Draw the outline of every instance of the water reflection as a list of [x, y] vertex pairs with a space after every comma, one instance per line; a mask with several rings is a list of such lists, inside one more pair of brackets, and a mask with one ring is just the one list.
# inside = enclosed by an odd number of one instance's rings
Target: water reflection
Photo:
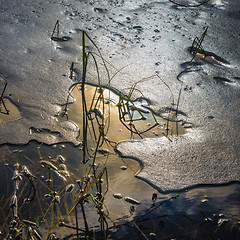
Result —
[[[80, 205], [74, 214], [69, 214], [76, 201], [90, 183], [95, 181], [96, 177], [94, 174], [101, 174], [105, 168], [107, 173], [101, 177], [101, 190], [104, 194], [104, 207], [107, 213], [109, 232], [114, 239], [122, 239], [126, 236], [136, 239], [141, 239], [145, 236], [157, 239], [166, 237], [187, 239], [191, 238], [204, 239], [205, 234], [214, 237], [222, 231], [225, 225], [224, 234], [229, 232], [230, 226], [234, 226], [231, 235], [238, 234], [235, 230], [239, 215], [239, 205], [240, 185], [235, 183], [227, 186], [209, 187], [197, 187], [185, 192], [164, 194], [158, 193], [152, 186], [134, 176], [142, 166], [134, 159], [122, 158], [115, 153], [114, 148], [116, 142], [129, 138], [133, 135], [124, 127], [119, 119], [119, 96], [108, 91], [106, 96], [104, 96], [105, 106], [95, 104], [93, 126], [98, 129], [99, 125], [98, 121], [104, 118], [108, 123], [107, 134], [109, 141], [104, 142], [95, 152], [96, 144], [93, 133], [88, 143], [88, 155], [90, 159], [97, 154], [94, 165], [92, 161], [82, 162], [83, 156], [82, 145], [76, 146], [70, 143], [55, 144], [50, 146], [46, 144], [33, 141], [26, 145], [1, 145], [0, 150], [1, 154], [0, 171], [2, 178], [0, 182], [0, 204], [1, 208], [0, 217], [1, 232], [6, 235], [9, 230], [9, 223], [17, 222], [19, 226], [24, 227], [32, 220], [39, 228], [39, 232], [44, 238], [53, 232], [57, 232], [58, 237], [74, 236], [76, 226], [75, 215], [81, 212]], [[138, 109], [129, 122], [134, 122], [136, 129], [148, 129], [150, 125], [157, 121], [154, 131], [147, 131], [142, 137], [157, 137], [161, 136], [168, 137], [166, 132], [176, 133], [176, 122], [170, 122], [152, 114], [146, 103], [142, 100], [129, 107], [135, 110]], [[94, 206], [94, 202], [97, 198], [96, 188], [92, 188], [85, 197], [84, 205], [90, 232], [94, 232], [97, 238], [99, 231], [99, 219]], [[74, 104], [68, 105], [67, 113], [70, 120], [78, 124], [81, 137], [82, 112], [81, 114], [82, 103], [78, 88], [75, 88], [72, 94], [76, 100]], [[91, 103], [92, 97], [96, 91], [95, 86], [86, 85], [88, 110]], [[46, 129], [30, 128], [30, 134], [52, 134], [52, 132]], [[16, 171], [21, 172], [18, 184], [18, 191], [16, 195], [16, 182], [13, 177]], [[84, 218], [77, 217], [80, 230], [85, 225]], [[179, 132], [184, 132], [184, 128], [178, 124]], [[140, 134], [136, 134], [135, 138], [140, 138]], [[117, 228], [112, 228], [114, 222]], [[60, 116], [58, 120], [64, 120]], [[10, 212], [14, 209], [14, 215]], [[60, 221], [64, 218], [64, 224]], [[92, 172], [93, 167], [96, 171]], [[12, 207], [16, 205], [17, 209]]]

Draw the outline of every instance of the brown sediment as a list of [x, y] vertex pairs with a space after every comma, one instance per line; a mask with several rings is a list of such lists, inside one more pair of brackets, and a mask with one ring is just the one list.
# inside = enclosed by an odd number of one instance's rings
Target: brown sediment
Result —
[[21, 116], [20, 112], [18, 108], [10, 99], [6, 98], [3, 99], [3, 100], [5, 104], [8, 111], [8, 112], [6, 111], [2, 105], [0, 105], [0, 123], [4, 122], [8, 122], [17, 120], [21, 118]]

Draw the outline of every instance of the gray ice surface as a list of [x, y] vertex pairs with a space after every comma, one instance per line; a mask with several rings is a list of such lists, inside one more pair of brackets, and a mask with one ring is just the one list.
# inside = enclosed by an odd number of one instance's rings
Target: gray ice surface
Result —
[[[21, 119], [7, 123], [0, 123], [0, 143], [25, 143], [32, 139], [48, 143], [71, 141], [77, 144], [76, 137], [78, 133], [77, 127], [71, 122], [57, 123], [55, 116], [66, 100], [68, 89], [73, 83], [69, 78], [69, 68], [74, 61], [79, 79], [81, 74], [81, 34], [84, 29], [100, 48], [105, 59], [119, 69], [125, 67], [112, 81], [111, 86], [123, 91], [139, 80], [157, 74], [171, 87], [176, 102], [181, 84], [182, 88], [179, 111], [179, 117], [192, 126], [184, 136], [174, 138], [172, 143], [165, 139], [147, 139], [140, 141], [127, 141], [119, 144], [118, 149], [122, 155], [137, 158], [143, 162], [144, 167], [138, 175], [151, 182], [163, 190], [179, 189], [198, 184], [224, 183], [235, 180], [240, 180], [239, 155], [239, 119], [240, 75], [239, 64], [240, 40], [240, 5], [238, 0], [211, 0], [202, 6], [188, 8], [178, 6], [166, 0], [157, 1], [143, 0], [90, 0], [86, 1], [70, 0], [43, 1], [21, 0], [1, 1], [0, 9], [0, 72], [9, 84], [6, 93], [19, 108], [22, 115]], [[155, 112], [164, 115], [170, 105], [170, 91], [155, 77], [139, 84], [138, 88], [151, 102], [151, 106]], [[195, 37], [200, 37], [207, 25], [209, 27], [203, 43], [204, 50], [213, 53], [222, 65], [209, 63], [197, 57], [192, 66], [188, 64], [192, 57], [188, 50]], [[67, 42], [51, 43], [50, 37], [56, 20], [60, 20], [60, 35], [69, 37]], [[60, 134], [28, 134], [31, 127], [48, 129]], [[90, 64], [89, 69], [88, 82], [95, 84], [94, 69]], [[199, 4], [203, 0], [187, 1], [178, 1], [187, 4]], [[106, 84], [107, 80], [103, 77], [102, 84]]]

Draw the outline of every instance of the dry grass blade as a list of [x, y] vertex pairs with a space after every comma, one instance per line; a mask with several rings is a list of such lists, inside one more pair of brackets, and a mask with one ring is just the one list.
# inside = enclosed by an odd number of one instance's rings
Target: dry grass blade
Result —
[[208, 28], [209, 27], [207, 27], [201, 36], [199, 40], [197, 37], [196, 37], [193, 42], [191, 47], [190, 51], [193, 55], [192, 60], [189, 62], [192, 62], [199, 51], [200, 50], [202, 50], [204, 54], [205, 57], [206, 55], [202, 47], [202, 43], [206, 35]]
[[91, 183], [82, 193], [78, 199], [70, 210], [62, 221], [63, 223], [66, 219], [71, 213], [78, 204], [84, 201], [84, 199], [86, 199], [89, 195], [88, 193], [89, 191], [96, 182], [101, 178], [104, 173], [106, 169], [107, 168], [104, 168]]
[[177, 119], [179, 107], [180, 102], [180, 98], [182, 90], [183, 83], [182, 81], [181, 86], [179, 92], [177, 103], [176, 110], [175, 118], [176, 124], [177, 137], [179, 133], [178, 132], [178, 119]]
[[[59, 39], [59, 20], [57, 20], [54, 27], [53, 32], [52, 30], [51, 40], [54, 40]], [[55, 33], [56, 31], [57, 33], [57, 37], [54, 37]]]
[[[151, 115], [154, 121], [154, 124], [150, 127], [145, 130], [138, 130], [133, 122], [137, 122], [146, 119], [146, 117], [140, 112], [145, 110], [144, 109], [136, 105], [134, 100], [131, 99], [136, 91], [140, 93], [141, 97], [139, 98], [144, 98], [144, 96], [141, 91], [137, 88], [137, 84], [146, 81], [153, 78], [157, 78], [163, 83], [165, 87], [167, 87], [171, 94], [171, 104], [174, 105], [174, 99], [172, 91], [169, 85], [164, 81], [158, 75], [154, 75], [147, 78], [144, 78], [137, 82], [133, 84], [129, 90], [129, 92], [127, 95], [122, 93], [120, 93], [119, 100], [117, 105], [119, 114], [119, 119], [122, 124], [132, 133], [130, 134], [136, 134], [142, 138], [142, 136], [141, 135], [149, 131], [154, 128], [158, 125], [158, 122], [153, 112], [153, 111], [148, 108], [148, 111]], [[167, 134], [165, 135], [168, 135], [168, 129], [169, 121], [171, 113], [171, 108], [169, 108], [169, 114], [167, 124]], [[136, 112], [138, 116], [137, 118], [135, 117], [134, 112]]]
[[[105, 113], [105, 107], [103, 89], [101, 86], [101, 81], [98, 62], [96, 57], [99, 57], [101, 62], [102, 63], [107, 74], [107, 77], [109, 84], [111, 80], [109, 71], [107, 67], [107, 63], [102, 56], [101, 52], [97, 46], [89, 36], [83, 31], [82, 38], [82, 61], [83, 65], [82, 76], [81, 84], [82, 96], [82, 101], [83, 123], [83, 128], [82, 134], [83, 132], [82, 146], [83, 154], [83, 158], [82, 162], [85, 163], [90, 159], [87, 159], [88, 146], [87, 141], [88, 143], [88, 130], [91, 130], [94, 136], [95, 141], [98, 141], [97, 145], [98, 147], [102, 145], [104, 141], [105, 137], [105, 129], [109, 129], [109, 125], [106, 124]], [[86, 82], [86, 78], [88, 61], [90, 56], [93, 58], [94, 64], [97, 76], [98, 85], [100, 94], [97, 96], [97, 90], [95, 92], [92, 99], [89, 111], [87, 108], [87, 104], [85, 99], [84, 86]], [[97, 55], [93, 52], [86, 52], [86, 37], [90, 41], [97, 50]], [[96, 119], [99, 130], [99, 135], [101, 139], [101, 143], [99, 143], [96, 131], [94, 126], [93, 119]], [[94, 113], [94, 116], [91, 115]], [[110, 118], [110, 113], [109, 116]]]
[[[84, 34], [94, 46], [97, 50], [97, 52], [98, 52], [103, 63], [105, 69], [107, 73], [108, 79], [110, 79], [110, 74], [108, 69], [107, 66], [105, 59], [104, 59], [100, 50], [93, 40], [90, 38], [86, 32], [83, 32], [83, 36]], [[85, 42], [85, 37], [84, 39], [84, 44]], [[85, 49], [85, 46], [84, 47]]]
[[71, 79], [75, 78], [73, 77], [74, 71], [74, 63], [73, 61], [70, 67], [70, 74], [69, 78]]
[[6, 89], [7, 85], [7, 83], [5, 83], [5, 85], [2, 91], [0, 98], [0, 113], [1, 111], [1, 106], [2, 104], [6, 112], [6, 114], [9, 114], [9, 111], [6, 106], [3, 99], [4, 93]]

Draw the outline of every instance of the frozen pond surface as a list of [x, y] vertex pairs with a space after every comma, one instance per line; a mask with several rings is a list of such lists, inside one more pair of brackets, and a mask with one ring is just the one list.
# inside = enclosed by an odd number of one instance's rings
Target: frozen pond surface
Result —
[[[73, 146], [80, 144], [77, 139], [79, 132], [77, 125], [69, 121], [57, 121], [56, 116], [67, 99], [69, 88], [81, 78], [82, 30], [86, 31], [100, 49], [104, 57], [113, 67], [109, 66], [111, 76], [121, 69], [111, 81], [111, 87], [126, 93], [132, 85], [142, 79], [147, 78], [137, 85], [138, 90], [143, 94], [156, 114], [166, 118], [171, 107], [171, 90], [174, 97], [175, 108], [181, 88], [178, 116], [187, 131], [183, 136], [173, 137], [171, 142], [165, 137], [119, 142], [116, 149], [120, 154], [121, 162], [112, 160], [112, 170], [109, 175], [111, 187], [105, 201], [115, 219], [126, 215], [128, 223], [131, 205], [123, 199], [115, 199], [112, 193], [122, 193], [124, 197], [132, 197], [142, 202], [136, 208], [134, 215], [136, 223], [145, 209], [161, 206], [144, 220], [143, 216], [144, 233], [151, 239], [154, 226], [160, 240], [165, 237], [190, 239], [196, 236], [200, 239], [228, 239], [239, 236], [239, 218], [240, 142], [239, 133], [240, 71], [239, 67], [240, 11], [239, 0], [211, 0], [199, 6], [205, 0], [159, 0], [50, 0], [46, 1], [14, 0], [2, 0], [0, 7], [0, 93], [7, 82], [4, 100], [11, 112], [7, 115], [0, 114], [1, 174], [7, 182], [1, 180], [1, 232], [6, 233], [12, 216], [8, 206], [13, 192], [12, 177], [16, 162], [27, 165], [36, 174], [38, 186], [42, 186], [42, 194], [46, 194], [48, 188], [44, 181], [48, 178], [46, 168], [40, 168], [39, 145], [45, 158], [54, 159], [59, 155], [63, 155], [71, 173], [77, 173], [70, 177], [74, 185], [82, 170], [79, 161], [80, 150]], [[31, 206], [24, 203], [29, 184], [25, 180], [22, 192], [18, 194], [20, 219], [38, 220], [41, 234], [49, 234], [45, 230], [44, 223], [52, 231], [55, 225], [48, 226], [48, 222], [42, 223], [40, 216], [46, 215], [51, 202], [47, 201], [38, 193]], [[195, 37], [200, 38], [207, 26], [208, 30], [202, 45], [207, 57], [203, 57], [201, 51], [191, 63], [192, 56], [190, 48]], [[114, 230], [112, 237], [116, 239], [130, 238], [139, 239], [139, 231], [132, 231], [136, 228]], [[61, 196], [61, 210], [65, 209], [64, 202], [68, 198], [64, 191], [65, 185], [62, 180], [57, 178], [58, 183], [57, 190]], [[60, 20], [60, 36], [64, 41], [50, 41], [52, 31], [57, 20]], [[91, 61], [88, 67], [87, 83], [97, 84], [96, 71]], [[146, 181], [165, 194], [157, 194], [157, 200], [154, 206], [151, 197], [154, 190]], [[71, 62], [74, 62], [75, 80], [69, 78]], [[100, 66], [102, 86], [106, 86], [108, 81]], [[43, 206], [44, 213], [32, 215], [39, 206]], [[75, 190], [73, 198], [69, 198], [70, 206], [79, 192]], [[125, 170], [119, 170], [123, 163], [130, 167]], [[138, 177], [146, 182], [133, 177], [141, 166]], [[95, 219], [93, 229], [98, 220], [89, 214], [89, 219]], [[87, 49], [92, 50], [92, 44], [87, 41]], [[156, 75], [165, 80], [166, 86]], [[216, 188], [214, 184], [226, 184]], [[125, 159], [124, 156], [138, 160]], [[49, 146], [45, 144], [60, 144]], [[72, 215], [69, 221], [74, 221]]]
[[[21, 118], [4, 124], [0, 121], [0, 143], [26, 143], [33, 138], [41, 142], [52, 143], [64, 141], [70, 141], [77, 144], [78, 128], [71, 122], [57, 122], [55, 116], [61, 105], [65, 103], [68, 91], [73, 82], [68, 78], [70, 65], [74, 61], [78, 79], [81, 74], [81, 34], [84, 29], [100, 48], [105, 58], [118, 69], [125, 67], [112, 81], [112, 87], [123, 90], [142, 78], [158, 74], [171, 88], [176, 101], [182, 83], [182, 91], [179, 108], [180, 116], [191, 127], [186, 135], [177, 138], [170, 142], [163, 138], [131, 142], [127, 141], [119, 144], [118, 149], [122, 155], [140, 159], [145, 166], [139, 176], [149, 181], [164, 191], [176, 190], [199, 184], [214, 184], [240, 180], [239, 159], [239, 91], [240, 81], [239, 60], [240, 44], [239, 15], [240, 7], [238, 1], [218, 1], [212, 0], [202, 6], [189, 8], [178, 6], [168, 1], [93, 1], [30, 1], [26, 0], [16, 1], [3, 1], [0, 8], [0, 49], [1, 57], [0, 72], [8, 83], [6, 94], [21, 112]], [[151, 102], [151, 106], [156, 113], [164, 116], [169, 106], [170, 93], [157, 78], [152, 78], [137, 86]], [[198, 56], [190, 65], [191, 56], [189, 49], [195, 37], [200, 37], [207, 25], [208, 31], [203, 43], [204, 50], [219, 61], [212, 64]], [[60, 20], [60, 33], [67, 41], [57, 43], [49, 41], [56, 20]], [[29, 134], [30, 128], [43, 128], [59, 134]], [[88, 82], [97, 83], [90, 64]], [[187, 1], [183, 4], [196, 4], [202, 1]], [[102, 79], [102, 85], [106, 84], [106, 80]]]

